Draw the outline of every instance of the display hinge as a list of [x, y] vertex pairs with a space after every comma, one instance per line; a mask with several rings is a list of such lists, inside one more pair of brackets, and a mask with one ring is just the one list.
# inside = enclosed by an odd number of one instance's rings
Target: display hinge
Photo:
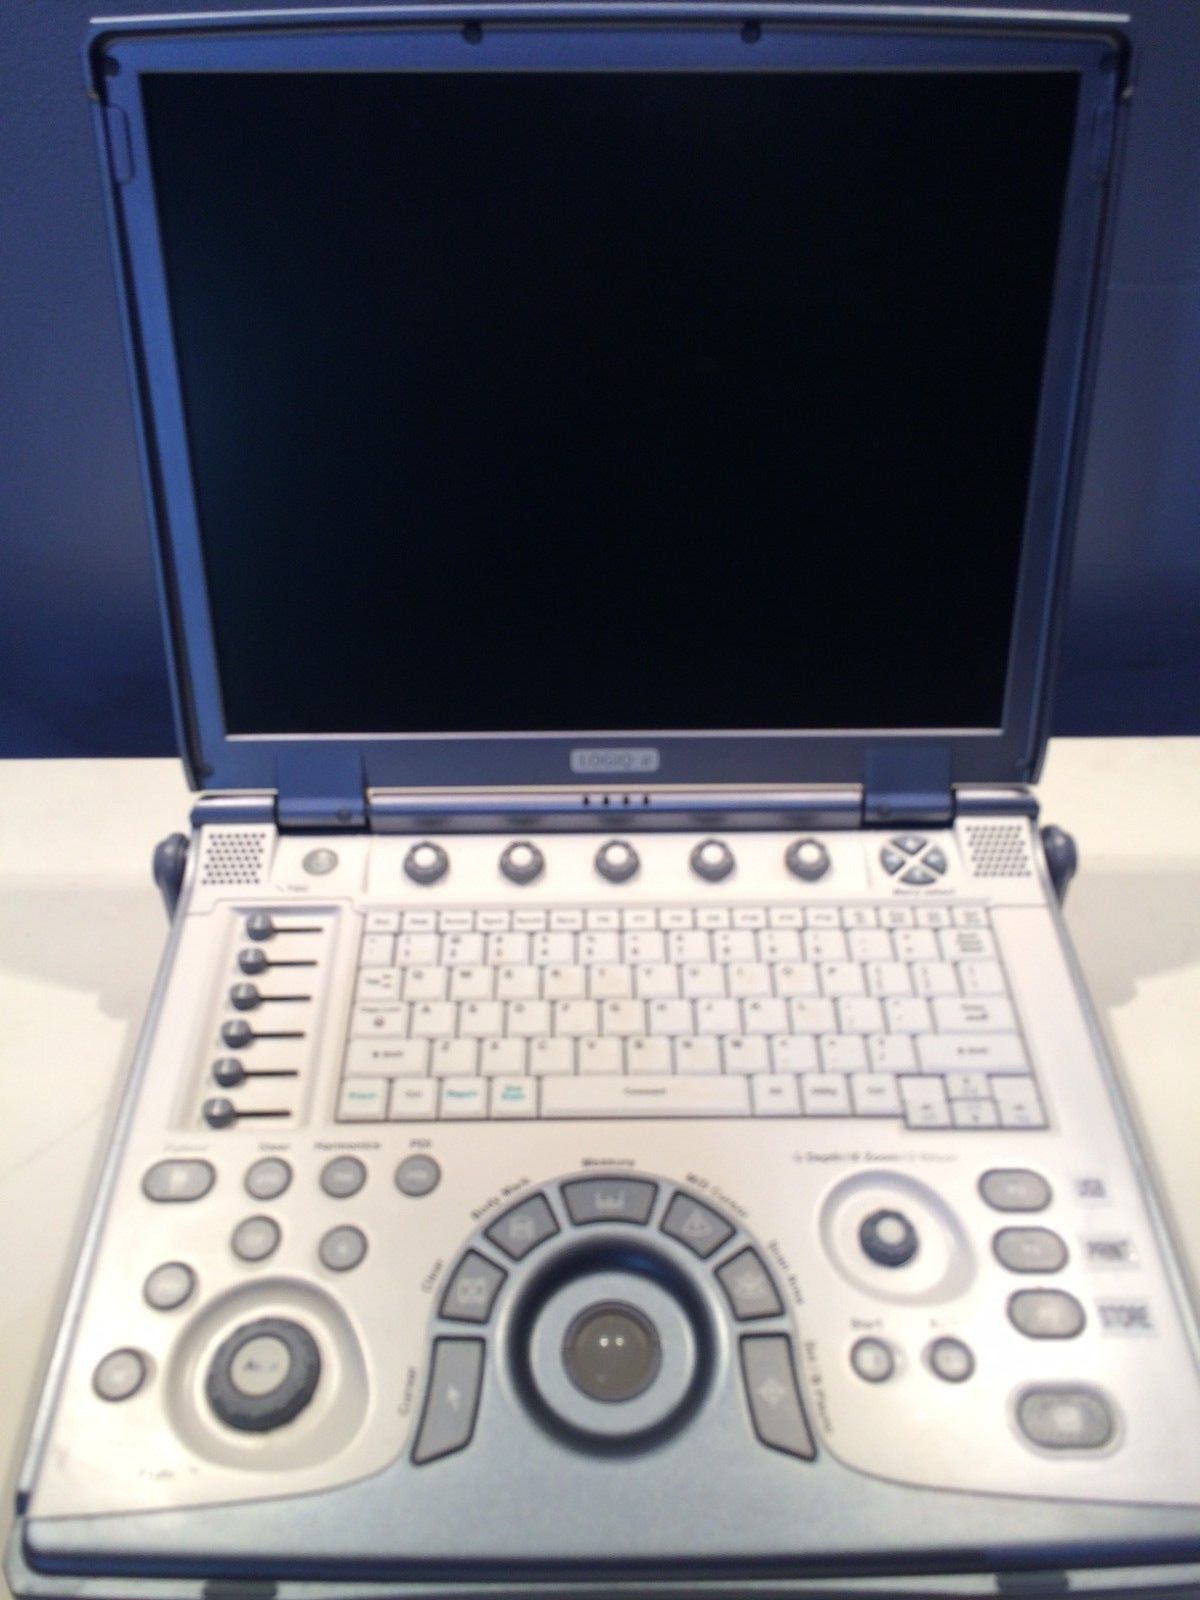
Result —
[[951, 822], [955, 813], [951, 752], [948, 745], [935, 742], [897, 742], [868, 747], [866, 754], [863, 800], [863, 821], [868, 826], [932, 826]]
[[361, 756], [355, 746], [331, 744], [317, 748], [296, 746], [280, 748], [277, 758], [277, 789], [276, 816], [280, 831], [341, 831], [367, 828], [367, 804]]

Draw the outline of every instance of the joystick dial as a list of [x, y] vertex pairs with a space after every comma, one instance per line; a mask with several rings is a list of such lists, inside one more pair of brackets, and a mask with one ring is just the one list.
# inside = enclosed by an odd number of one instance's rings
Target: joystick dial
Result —
[[445, 875], [449, 867], [449, 859], [445, 851], [437, 844], [427, 840], [412, 845], [404, 860], [404, 871], [411, 881], [423, 886], [435, 884]]
[[915, 1256], [919, 1247], [919, 1240], [915, 1229], [907, 1217], [899, 1211], [881, 1209], [872, 1213], [862, 1223], [859, 1232], [860, 1243], [866, 1255], [878, 1265], [895, 1268], [905, 1265]]
[[499, 864], [502, 873], [512, 882], [522, 885], [532, 882], [541, 875], [545, 867], [545, 858], [537, 847], [527, 841], [518, 841], [509, 845], [501, 855]]
[[610, 882], [619, 883], [626, 881], [636, 873], [640, 864], [638, 854], [631, 845], [622, 840], [612, 840], [601, 847], [595, 858], [595, 866], [598, 873]]
[[213, 1411], [224, 1424], [240, 1431], [265, 1432], [291, 1421], [311, 1402], [321, 1373], [321, 1358], [313, 1337], [300, 1324], [285, 1318], [263, 1318], [239, 1327], [215, 1351], [206, 1379], [205, 1392]]
[[711, 882], [719, 882], [729, 875], [735, 864], [733, 854], [725, 843], [716, 839], [707, 839], [696, 845], [690, 854], [690, 865], [693, 872], [702, 879]]
[[828, 851], [819, 841], [811, 838], [804, 838], [794, 841], [785, 852], [785, 864], [793, 875], [805, 881], [817, 881], [827, 873], [831, 865]]

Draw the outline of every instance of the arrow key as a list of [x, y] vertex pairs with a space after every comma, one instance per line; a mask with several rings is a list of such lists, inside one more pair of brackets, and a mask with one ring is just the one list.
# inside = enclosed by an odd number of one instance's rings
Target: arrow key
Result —
[[483, 1378], [484, 1341], [474, 1338], [438, 1338], [434, 1346], [432, 1371], [412, 1459], [415, 1464], [422, 1464], [461, 1450], [469, 1443], [475, 1424]]
[[816, 1448], [804, 1414], [796, 1380], [789, 1337], [782, 1334], [744, 1336], [741, 1341], [741, 1363], [752, 1420], [758, 1439], [768, 1447], [805, 1460], [815, 1459]]

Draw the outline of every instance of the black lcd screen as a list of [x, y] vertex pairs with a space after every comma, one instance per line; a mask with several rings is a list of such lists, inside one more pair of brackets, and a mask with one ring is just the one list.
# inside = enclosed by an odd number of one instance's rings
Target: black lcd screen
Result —
[[1078, 82], [1066, 71], [1065, 72], [149, 74], [143, 88], [226, 725], [231, 733], [939, 728], [999, 725], [1050, 302]]

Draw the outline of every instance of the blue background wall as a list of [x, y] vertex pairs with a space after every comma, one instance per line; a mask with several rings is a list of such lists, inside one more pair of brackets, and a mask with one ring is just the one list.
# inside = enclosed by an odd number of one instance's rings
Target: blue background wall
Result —
[[[0, 756], [170, 753], [175, 747], [90, 122], [82, 87], [79, 47], [90, 8], [81, 0], [10, 0], [0, 7], [0, 140]], [[1058, 732], [1200, 732], [1200, 7], [1195, 0], [1132, 0], [1140, 58], [1125, 167], [1056, 715]], [[130, 12], [167, 8], [130, 3]]]

